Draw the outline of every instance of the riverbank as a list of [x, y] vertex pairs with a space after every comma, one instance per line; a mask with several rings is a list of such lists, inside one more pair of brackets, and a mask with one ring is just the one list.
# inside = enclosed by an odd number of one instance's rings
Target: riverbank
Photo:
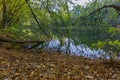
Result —
[[97, 79], [104, 80], [111, 80], [109, 79], [119, 80], [120, 78], [120, 61], [112, 62], [100, 60], [94, 60], [82, 57], [68, 55], [55, 52], [50, 52], [40, 51], [37, 53], [33, 50], [20, 50], [9, 48], [4, 47], [0, 47], [0, 80], [6, 80], [4, 79], [13, 80], [51, 80], [89, 80], [99, 80]]

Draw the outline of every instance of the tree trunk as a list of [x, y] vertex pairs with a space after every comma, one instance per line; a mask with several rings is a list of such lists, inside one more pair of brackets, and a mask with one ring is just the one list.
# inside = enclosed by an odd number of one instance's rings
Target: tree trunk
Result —
[[6, 4], [6, 0], [2, 0], [3, 7], [2, 12], [2, 22], [1, 20], [2, 24], [2, 28], [5, 28], [6, 26], [6, 16], [7, 18], [6, 11], [7, 9]]

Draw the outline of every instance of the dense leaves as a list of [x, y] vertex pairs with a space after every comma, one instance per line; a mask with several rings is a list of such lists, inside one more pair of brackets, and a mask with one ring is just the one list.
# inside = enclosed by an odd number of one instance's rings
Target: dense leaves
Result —
[[[81, 43], [86, 44], [90, 47], [92, 43], [96, 43], [98, 40], [102, 40], [109, 39], [112, 34], [107, 33], [108, 29], [112, 27], [115, 27], [119, 25], [119, 16], [117, 12], [115, 10], [111, 9], [102, 9], [102, 10], [97, 12], [94, 14], [90, 15], [91, 12], [107, 4], [116, 4], [116, 5], [120, 2], [118, 1], [108, 0], [102, 1], [98, 0], [94, 0], [83, 6], [74, 4], [71, 0], [65, 0], [67, 1], [61, 0], [55, 0], [57, 1], [51, 0], [39, 0], [35, 1], [29, 0], [26, 4], [24, 0], [20, 1], [13, 0], [12, 2], [11, 0], [9, 1], [4, 0], [0, 2], [0, 4], [3, 4], [0, 7], [1, 12], [0, 19], [0, 23], [5, 25], [1, 25], [1, 28], [5, 28], [2, 26], [8, 27], [12, 27], [7, 29], [7, 32], [5, 29], [5, 33], [14, 35], [15, 39], [17, 36], [21, 36], [18, 38], [23, 39], [47, 39], [45, 38], [53, 39], [55, 38], [60, 39], [64, 37], [66, 37], [74, 40], [76, 44], [81, 44], [79, 43], [81, 40]], [[10, 2], [12, 6], [10, 6], [9, 8]], [[117, 36], [117, 38], [114, 39], [118, 39], [119, 36]], [[13, 10], [13, 11], [10, 10], [14, 9]], [[72, 6], [72, 10], [71, 8]], [[89, 42], [88, 40], [89, 38]]]
[[111, 60], [117, 59], [116, 58], [116, 56], [118, 56], [120, 52], [120, 41], [118, 40], [113, 41], [109, 40], [104, 41], [103, 42], [101, 41], [97, 41], [99, 42], [91, 45], [95, 48], [102, 49], [107, 53], [109, 54]]
[[91, 60], [86, 58], [73, 56], [61, 54], [54, 52], [46, 52], [42, 51], [38, 52], [38, 54], [34, 51], [33, 50], [29, 51], [24, 51], [12, 49], [10, 50], [5, 49], [7, 48], [1, 47], [0, 48], [0, 79], [24, 79], [22, 80], [29, 79], [41, 79], [46, 80], [44, 79], [55, 80], [76, 80], [81, 79], [85, 80], [102, 79], [112, 79], [119, 80], [120, 78], [120, 62], [116, 61], [114, 62], [95, 60]]

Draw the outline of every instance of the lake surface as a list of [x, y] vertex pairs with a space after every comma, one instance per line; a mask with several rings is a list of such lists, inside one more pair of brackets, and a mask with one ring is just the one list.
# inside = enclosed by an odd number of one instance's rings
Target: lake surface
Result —
[[[92, 49], [83, 44], [77, 45], [75, 45], [73, 40], [69, 39], [66, 38], [64, 42], [64, 45], [60, 46], [60, 40], [54, 39], [56, 40], [51, 40], [45, 48], [47, 49], [45, 50], [50, 50], [57, 51], [59, 48], [59, 51], [65, 54], [68, 54], [66, 53], [77, 56], [82, 56], [93, 59], [99, 59], [104, 57], [105, 58], [109, 59], [109, 56], [105, 54], [106, 53], [102, 50], [98, 49], [99, 50]], [[69, 43], [69, 48], [68, 45], [68, 41]], [[40, 45], [39, 47], [41, 47]]]
[[[102, 58], [106, 59], [110, 59], [110, 56], [107, 54], [102, 50], [98, 49], [99, 50], [92, 49], [83, 44], [77, 45], [75, 45], [73, 40], [69, 39], [66, 38], [63, 45], [60, 44], [60, 40], [56, 39], [54, 39], [48, 42], [44, 45], [45, 50], [49, 50], [58, 51], [58, 49], [61, 53], [65, 54], [69, 54], [77, 56], [82, 56], [93, 59], [104, 59]], [[40, 45], [37, 47], [38, 49], [42, 47], [44, 46]], [[69, 47], [68, 45], [69, 43]]]

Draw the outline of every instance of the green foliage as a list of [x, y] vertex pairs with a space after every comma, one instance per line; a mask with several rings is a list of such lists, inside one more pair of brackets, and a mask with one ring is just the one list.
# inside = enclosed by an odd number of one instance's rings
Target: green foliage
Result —
[[[116, 3], [119, 1], [107, 0], [92, 0], [94, 1], [87, 4], [85, 5], [87, 6], [75, 5], [72, 2], [72, 0], [37, 0], [37, 2], [30, 0], [28, 2], [31, 7], [34, 14], [35, 14], [34, 16], [32, 13], [29, 7], [30, 6], [27, 6], [24, 0], [19, 1], [13, 0], [5, 0], [1, 1], [0, 2], [0, 23], [2, 24], [4, 15], [5, 15], [5, 26], [6, 24], [10, 27], [9, 28], [7, 27], [6, 29], [0, 29], [1, 33], [14, 35], [13, 36], [13, 38], [16, 39], [29, 40], [27, 39], [33, 40], [40, 39], [44, 40], [54, 38], [61, 39], [66, 37], [75, 41], [76, 44], [81, 44], [79, 43], [86, 44], [89, 46], [92, 44], [98, 48], [107, 50], [107, 46], [109, 51], [110, 50], [109, 47], [112, 47], [118, 49], [116, 43], [118, 44], [117, 42], [113, 42], [107, 43], [106, 39], [109, 39], [113, 41], [120, 40], [120, 33], [119, 28], [116, 28], [116, 25], [119, 24], [120, 18], [116, 11], [112, 9], [104, 9], [94, 14], [90, 15], [89, 16], [90, 12], [91, 12], [101, 7], [106, 4], [111, 4]], [[7, 1], [5, 2], [6, 10], [5, 14], [3, 15], [2, 12], [4, 11], [3, 9], [3, 1]], [[69, 8], [69, 4], [70, 4], [74, 5], [73, 10], [70, 10]], [[38, 23], [40, 24], [39, 28], [36, 22], [37, 19]], [[96, 44], [94, 45], [93, 43], [97, 43], [97, 46]], [[36, 18], [36, 20], [34, 18], [35, 15]], [[101, 42], [101, 41], [105, 41], [106, 42]], [[116, 51], [112, 50], [110, 51], [114, 51], [115, 52]], [[0, 26], [2, 28], [1, 24]], [[47, 34], [48, 36], [45, 35]], [[113, 45], [110, 44], [112, 43]]]
[[[43, 35], [38, 31], [34, 28], [34, 25], [33, 27], [29, 26], [25, 26], [21, 25], [18, 26], [17, 24], [16, 26], [8, 28], [2, 29], [0, 30], [0, 34], [4, 35], [2, 34], [6, 35], [10, 35], [11, 38], [17, 40], [44, 40], [48, 38], [44, 35]], [[19, 26], [20, 26], [20, 27], [19, 28]], [[41, 35], [41, 36], [40, 37], [40, 35]]]
[[118, 40], [110, 41], [112, 40], [106, 40], [104, 41], [98, 41], [98, 43], [96, 43], [92, 44], [92, 47], [95, 48], [102, 49], [107, 53], [109, 54], [111, 60], [116, 59], [116, 56], [119, 54], [120, 50], [120, 41]]
[[24, 18], [25, 16], [28, 11], [28, 10], [25, 4], [24, 0], [16, 1], [18, 0], [1, 0], [0, 3], [1, 4], [0, 9], [0, 23], [2, 28], [10, 27], [11, 26], [15, 24], [17, 24], [23, 20], [23, 16]]

